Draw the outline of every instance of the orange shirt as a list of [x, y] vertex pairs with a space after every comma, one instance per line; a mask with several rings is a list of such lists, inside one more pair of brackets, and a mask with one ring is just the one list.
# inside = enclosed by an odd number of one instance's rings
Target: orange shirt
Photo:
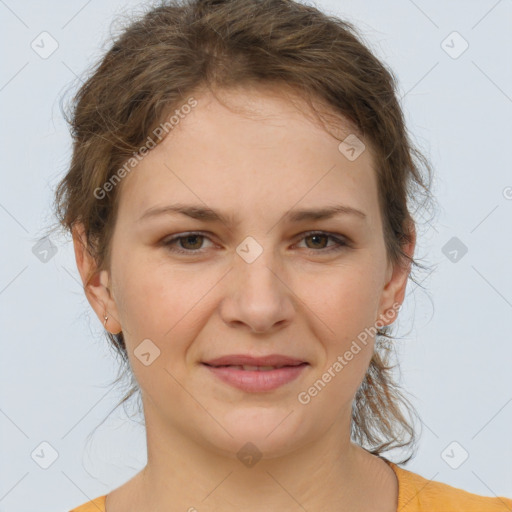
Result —
[[[447, 484], [427, 479], [417, 474], [407, 470], [389, 461], [385, 461], [393, 468], [398, 480], [398, 503], [397, 512], [512, 512], [512, 499], [501, 497], [488, 497], [474, 494]], [[86, 503], [69, 512], [105, 512], [105, 502], [106, 494]]]

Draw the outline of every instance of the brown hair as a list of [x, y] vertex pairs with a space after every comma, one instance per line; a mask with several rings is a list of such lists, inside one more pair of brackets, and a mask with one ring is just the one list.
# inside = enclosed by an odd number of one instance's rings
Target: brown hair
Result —
[[[319, 100], [333, 113], [342, 116], [352, 124], [374, 154], [384, 235], [388, 258], [395, 264], [426, 268], [402, 251], [403, 246], [410, 241], [414, 224], [408, 203], [424, 195], [425, 203], [433, 200], [430, 190], [432, 174], [429, 162], [413, 145], [407, 133], [402, 111], [396, 96], [397, 86], [395, 76], [371, 52], [352, 24], [321, 12], [317, 8], [290, 0], [190, 0], [181, 2], [166, 1], [150, 9], [123, 29], [73, 99], [71, 118], [64, 114], [72, 130], [73, 150], [70, 168], [56, 189], [55, 210], [60, 226], [72, 233], [77, 222], [84, 226], [89, 253], [96, 259], [98, 269], [109, 269], [109, 252], [121, 186], [113, 187], [99, 199], [94, 195], [141, 147], [176, 107], [183, 104], [191, 93], [203, 87], [222, 89], [260, 84], [294, 88], [306, 101]], [[375, 455], [396, 448], [414, 448], [417, 440], [414, 426], [404, 415], [415, 416], [416, 412], [394, 380], [389, 359], [393, 338], [389, 333], [390, 325], [378, 330], [374, 353], [365, 377], [354, 399], [352, 415], [352, 439]], [[106, 334], [123, 364], [121, 377], [129, 375], [131, 387], [117, 407], [139, 390], [130, 368], [123, 335]]]

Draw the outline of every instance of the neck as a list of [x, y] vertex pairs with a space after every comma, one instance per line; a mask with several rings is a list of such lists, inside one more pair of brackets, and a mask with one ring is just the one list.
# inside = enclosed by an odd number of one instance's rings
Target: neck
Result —
[[239, 459], [235, 453], [222, 453], [214, 447], [206, 446], [178, 431], [170, 432], [153, 416], [147, 427], [148, 462], [145, 468], [130, 481], [130, 492], [126, 492], [123, 499], [108, 500], [108, 512], [120, 510], [142, 512], [149, 510], [156, 512], [173, 510], [190, 511], [254, 512], [264, 510], [321, 510], [326, 512], [358, 509], [367, 504], [373, 506], [373, 510], [396, 510], [396, 508], [377, 508], [383, 504], [383, 492], [388, 493], [390, 503], [396, 503], [396, 481], [390, 482], [390, 474], [395, 474], [382, 460], [370, 454], [350, 441], [350, 421], [336, 421], [320, 439], [315, 439], [282, 455], [271, 458], [264, 457], [255, 463], [250, 457]]

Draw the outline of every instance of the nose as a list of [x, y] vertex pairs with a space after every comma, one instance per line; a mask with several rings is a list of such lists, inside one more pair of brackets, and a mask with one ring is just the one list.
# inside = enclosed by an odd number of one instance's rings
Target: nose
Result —
[[[221, 303], [220, 312], [223, 321], [231, 326], [243, 327], [255, 333], [267, 333], [282, 328], [290, 323], [295, 312], [293, 291], [287, 283], [286, 271], [280, 264], [278, 259], [270, 249], [259, 250], [260, 254], [253, 260], [254, 253], [249, 257], [245, 257], [243, 244], [239, 254], [235, 257], [233, 267], [227, 277], [226, 294]], [[249, 251], [254, 251], [254, 247], [249, 247]]]

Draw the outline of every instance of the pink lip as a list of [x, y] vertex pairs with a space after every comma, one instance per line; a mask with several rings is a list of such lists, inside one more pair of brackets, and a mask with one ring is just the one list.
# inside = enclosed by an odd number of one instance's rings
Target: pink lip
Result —
[[295, 366], [285, 366], [271, 370], [244, 370], [229, 366], [210, 366], [203, 363], [203, 365], [217, 377], [226, 383], [238, 388], [246, 392], [260, 392], [271, 391], [295, 379], [308, 365], [306, 362]]
[[[204, 366], [224, 382], [247, 392], [260, 392], [271, 391], [297, 378], [308, 365], [308, 363], [304, 361], [286, 356], [275, 354], [262, 357], [256, 357], [240, 354], [234, 354], [211, 360], [203, 363]], [[256, 366], [283, 366], [272, 370], [244, 370], [238, 367], [243, 365]]]
[[233, 354], [224, 356], [204, 362], [206, 364], [211, 366], [240, 365], [265, 366], [292, 366], [299, 365], [306, 362], [302, 360], [278, 354], [271, 354], [266, 356], [258, 357], [241, 354]]

